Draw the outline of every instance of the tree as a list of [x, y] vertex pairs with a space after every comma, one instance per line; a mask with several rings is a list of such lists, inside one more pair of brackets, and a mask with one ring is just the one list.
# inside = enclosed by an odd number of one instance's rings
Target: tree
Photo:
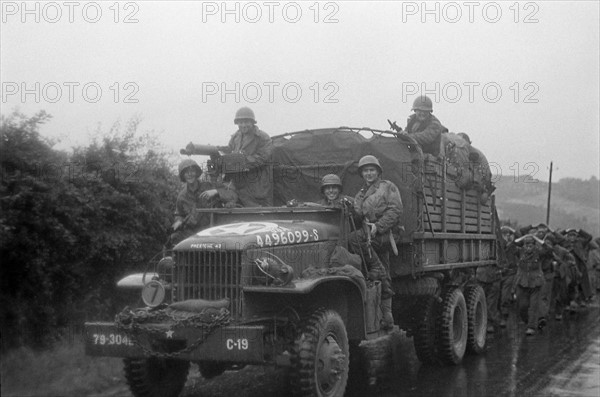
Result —
[[97, 318], [110, 318], [121, 303], [115, 290], [115, 280], [135, 268], [143, 268], [145, 262], [160, 249], [166, 238], [178, 186], [165, 152], [156, 144], [156, 138], [149, 134], [138, 134], [139, 120], [133, 119], [122, 129], [119, 123], [87, 147], [77, 148], [71, 158], [50, 148], [52, 143], [40, 137], [38, 128], [51, 117], [42, 112], [30, 118], [18, 113], [2, 118], [0, 129], [0, 157], [2, 161], [2, 179], [0, 187], [0, 234], [2, 266], [0, 270], [0, 320], [2, 324], [3, 348], [20, 345], [45, 346], [56, 338], [60, 329], [76, 322], [83, 322], [88, 315]]

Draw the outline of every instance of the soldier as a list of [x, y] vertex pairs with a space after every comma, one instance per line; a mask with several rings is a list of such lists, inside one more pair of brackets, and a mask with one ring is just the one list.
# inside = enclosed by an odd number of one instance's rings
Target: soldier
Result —
[[548, 316], [550, 311], [553, 298], [553, 292], [556, 264], [553, 247], [555, 239], [554, 240], [553, 234], [545, 224], [539, 224], [536, 228], [535, 236], [544, 242], [544, 243], [540, 250], [540, 257], [542, 265], [542, 270], [544, 277], [544, 283], [540, 290], [540, 304], [538, 324], [538, 328], [542, 329], [546, 326]]
[[499, 326], [505, 328], [507, 324], [506, 321], [509, 315], [509, 309], [513, 302], [513, 296], [512, 292], [517, 271], [518, 251], [518, 246], [514, 243], [515, 237], [515, 230], [508, 226], [502, 226], [501, 231], [502, 237], [505, 242], [504, 250], [507, 264], [502, 271], [500, 306], [501, 316]]
[[209, 225], [210, 221], [208, 214], [200, 214], [195, 211], [198, 208], [208, 208], [224, 206], [233, 207], [237, 200], [237, 196], [231, 185], [226, 185], [219, 182], [199, 181], [202, 171], [201, 167], [193, 160], [189, 159], [185, 159], [179, 165], [179, 179], [186, 184], [179, 194], [176, 202], [175, 221], [172, 227], [174, 233], [171, 233], [170, 244], [174, 245], [201, 229]]
[[593, 241], [595, 247], [589, 251], [588, 260], [588, 269], [590, 269], [590, 273], [592, 281], [592, 288], [596, 291], [600, 291], [600, 237], [596, 237]]
[[544, 277], [541, 265], [540, 252], [539, 247], [536, 246], [536, 241], [540, 242], [535, 236], [528, 234], [514, 241], [517, 243], [521, 242], [523, 246], [519, 251], [518, 271], [515, 280], [515, 287], [513, 291], [516, 290], [519, 314], [521, 318], [527, 325], [526, 335], [530, 336], [535, 334], [535, 330], [539, 316], [540, 290], [544, 282]]
[[[244, 164], [233, 177], [241, 204], [246, 207], [272, 206], [272, 186], [271, 179], [272, 169], [271, 158], [273, 148], [271, 138], [256, 126], [257, 122], [253, 111], [247, 107], [242, 107], [235, 114], [234, 123], [238, 126], [238, 130], [231, 136], [228, 146], [221, 148], [224, 153], [241, 153], [244, 157]], [[231, 170], [223, 170], [226, 172]]]
[[382, 168], [377, 158], [368, 154], [360, 159], [358, 165], [358, 171], [365, 183], [355, 197], [353, 209], [356, 221], [362, 222], [363, 227], [351, 233], [349, 237], [350, 248], [356, 254], [363, 252], [368, 271], [368, 277], [373, 280], [380, 280], [382, 288], [381, 305], [383, 316], [382, 325], [384, 329], [391, 329], [394, 323], [391, 306], [393, 293], [389, 274], [380, 258], [386, 258], [390, 244], [395, 244], [400, 232], [399, 222], [403, 210], [403, 206], [399, 190], [394, 183], [382, 179]]
[[296, 199], [292, 199], [286, 202], [287, 207], [305, 206], [310, 207], [319, 206], [335, 208], [340, 208], [344, 205], [353, 206], [353, 198], [345, 195], [341, 195], [342, 189], [342, 183], [340, 178], [334, 174], [326, 174], [321, 180], [320, 192], [322, 197], [318, 202], [300, 202]]
[[576, 261], [578, 274], [577, 286], [571, 285], [569, 295], [571, 299], [571, 308], [573, 312], [579, 306], [586, 307], [586, 301], [591, 299], [593, 295], [589, 279], [587, 268], [588, 247], [593, 237], [583, 230], [570, 228], [565, 231], [565, 239], [562, 245], [572, 254]]
[[428, 153], [436, 156], [440, 156], [441, 142], [441, 133], [449, 132], [433, 114], [432, 116], [433, 108], [431, 99], [426, 96], [420, 96], [415, 99], [411, 110], [415, 112], [408, 119], [405, 131], [418, 142], [424, 153]]
[[352, 197], [346, 196], [341, 194], [343, 188], [341, 180], [337, 175], [333, 174], [328, 174], [323, 177], [321, 181], [321, 186], [320, 190], [323, 197], [317, 204], [323, 206], [328, 207], [341, 208], [344, 200], [353, 201]]
[[495, 189], [491, 181], [492, 177], [491, 171], [488, 160], [480, 150], [472, 146], [471, 138], [465, 133], [461, 133], [456, 134], [469, 144], [469, 154], [468, 156], [469, 160], [467, 164], [461, 164], [464, 170], [468, 170], [471, 182], [465, 188], [473, 188], [479, 192], [482, 204], [486, 203], [489, 197]]
[[482, 266], [477, 268], [476, 275], [477, 280], [484, 290], [487, 304], [488, 318], [488, 323], [487, 332], [491, 333], [495, 332], [496, 327], [501, 326], [501, 318], [499, 310], [499, 306], [501, 289], [501, 276], [502, 272], [496, 264], [488, 266]]
[[575, 258], [570, 254], [568, 250], [563, 247], [558, 243], [562, 238], [559, 233], [555, 233], [548, 240], [552, 245], [555, 260], [554, 265], [554, 275], [552, 291], [552, 298], [555, 304], [554, 311], [556, 321], [561, 321], [563, 317], [563, 311], [569, 303], [568, 289], [574, 278], [577, 271]]

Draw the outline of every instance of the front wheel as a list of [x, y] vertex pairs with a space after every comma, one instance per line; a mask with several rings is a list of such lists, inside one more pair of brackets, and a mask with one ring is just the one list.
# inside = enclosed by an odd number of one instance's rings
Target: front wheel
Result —
[[210, 379], [214, 378], [223, 374], [226, 369], [226, 364], [212, 361], [202, 361], [197, 363], [201, 374], [204, 379]]
[[338, 313], [332, 310], [319, 309], [306, 319], [295, 341], [292, 358], [292, 365], [290, 375], [292, 393], [297, 396], [307, 397], [311, 396], [322, 397], [343, 397], [348, 378], [349, 358], [349, 344], [344, 322]]
[[124, 359], [124, 369], [127, 382], [133, 395], [137, 397], [176, 397], [181, 393], [186, 381], [190, 365], [189, 361], [171, 359], [151, 358], [146, 359]]

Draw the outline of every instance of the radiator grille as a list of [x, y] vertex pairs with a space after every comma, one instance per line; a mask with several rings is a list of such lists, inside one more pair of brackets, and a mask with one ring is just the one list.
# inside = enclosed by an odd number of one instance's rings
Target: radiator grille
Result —
[[174, 298], [178, 301], [190, 299], [199, 299], [214, 300], [229, 298], [231, 302], [230, 311], [233, 318], [238, 319], [241, 314], [241, 251], [196, 251], [180, 251], [176, 253], [176, 265], [174, 271]]

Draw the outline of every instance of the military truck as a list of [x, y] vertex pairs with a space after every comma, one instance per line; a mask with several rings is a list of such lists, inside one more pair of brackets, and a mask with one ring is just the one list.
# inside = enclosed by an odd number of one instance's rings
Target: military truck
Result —
[[210, 213], [211, 225], [175, 246], [172, 252], [153, 262], [144, 274], [132, 275], [119, 282], [124, 287], [139, 287], [144, 303], [136, 308], [126, 307], [113, 322], [86, 323], [86, 350], [89, 355], [123, 357], [126, 377], [134, 396], [177, 396], [185, 384], [190, 362], [198, 364], [202, 376], [210, 378], [248, 364], [289, 367], [290, 393], [301, 396], [343, 396], [347, 384], [350, 358], [358, 354], [361, 341], [382, 337], [379, 282], [369, 281], [361, 260], [347, 251], [349, 233], [356, 227], [345, 207], [339, 209], [301, 205], [318, 200], [320, 177], [333, 172], [341, 177], [345, 194], [355, 195], [362, 183], [357, 164], [362, 155], [373, 154], [381, 161], [383, 177], [398, 185], [405, 208], [401, 220], [404, 231], [397, 243], [397, 255], [391, 249], [387, 258], [394, 291], [393, 310], [396, 325], [413, 339], [417, 355], [423, 363], [459, 364], [466, 352], [482, 353], [486, 344], [487, 311], [485, 294], [474, 278], [476, 267], [496, 264], [497, 223], [493, 197], [482, 197], [478, 191], [459, 189], [454, 182], [457, 178], [444, 159], [425, 154], [409, 135], [371, 129], [344, 127], [293, 132], [273, 137], [273, 163], [267, 168], [274, 185], [274, 207], [198, 210]]

